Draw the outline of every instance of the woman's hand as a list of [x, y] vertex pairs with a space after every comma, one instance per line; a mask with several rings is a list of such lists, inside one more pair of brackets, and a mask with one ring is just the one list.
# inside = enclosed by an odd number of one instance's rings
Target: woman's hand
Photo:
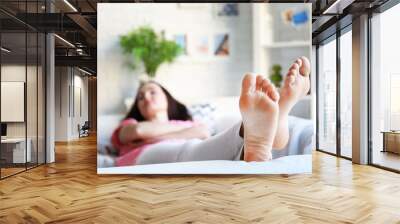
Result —
[[179, 124], [174, 124], [162, 122], [148, 121], [145, 121], [133, 124], [128, 124], [122, 127], [119, 133], [119, 139], [122, 144], [129, 144], [133, 142], [148, 140], [154, 139], [161, 136], [168, 134], [178, 132], [188, 128], [184, 126]]
[[157, 138], [149, 138], [151, 139], [146, 139], [133, 141], [127, 144], [128, 145], [132, 148], [137, 148], [145, 145], [152, 144], [156, 143], [162, 140], [163, 139]]
[[174, 132], [169, 133], [159, 136], [158, 137], [158, 138], [163, 140], [170, 139], [190, 139], [194, 138], [205, 139], [211, 136], [206, 125], [202, 124], [198, 124], [198, 125], [188, 128]]

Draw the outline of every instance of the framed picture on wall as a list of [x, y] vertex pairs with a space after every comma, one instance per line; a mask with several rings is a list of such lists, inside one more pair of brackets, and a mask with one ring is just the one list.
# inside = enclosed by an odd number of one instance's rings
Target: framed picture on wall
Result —
[[191, 56], [198, 57], [208, 57], [209, 55], [210, 50], [209, 45], [209, 36], [207, 35], [194, 35], [196, 36], [192, 36], [190, 44], [191, 43], [192, 43], [191, 50]]
[[185, 34], [178, 34], [174, 35], [173, 39], [176, 43], [177, 44], [181, 47], [182, 51], [181, 50], [181, 55], [186, 55], [188, 54], [187, 45], [187, 35]]
[[229, 34], [225, 33], [223, 34], [215, 34], [213, 38], [213, 55], [216, 56], [220, 56], [225, 57], [231, 55], [230, 46]]
[[213, 13], [215, 17], [235, 17], [239, 16], [239, 4], [237, 3], [221, 3], [217, 4], [213, 4]]

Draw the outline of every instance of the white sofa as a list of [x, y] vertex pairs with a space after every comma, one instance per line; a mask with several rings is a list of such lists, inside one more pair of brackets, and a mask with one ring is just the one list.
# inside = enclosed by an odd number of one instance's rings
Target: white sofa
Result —
[[[171, 173], [214, 173], [214, 171], [200, 167], [214, 167], [216, 173], [241, 173], [252, 173], [256, 174], [265, 173], [296, 173], [311, 172], [311, 154], [313, 146], [313, 139], [314, 133], [312, 120], [304, 118], [310, 118], [310, 101], [306, 99], [296, 105], [289, 119], [289, 127], [290, 137], [288, 145], [282, 150], [273, 150], [273, 154], [274, 162], [256, 163], [248, 163], [241, 161], [208, 161], [179, 163], [148, 165], [125, 167], [103, 168], [99, 167], [98, 172], [102, 174], [117, 173], [125, 174], [130, 173], [134, 174], [141, 173], [162, 173], [167, 170]], [[222, 131], [240, 121], [240, 115], [237, 98], [218, 98], [208, 102], [216, 105], [215, 118], [215, 127], [218, 132]], [[124, 116], [124, 114], [115, 114], [111, 115], [100, 115], [98, 118], [98, 148], [100, 152], [109, 143], [110, 137], [113, 131]], [[201, 102], [183, 102], [187, 105]]]

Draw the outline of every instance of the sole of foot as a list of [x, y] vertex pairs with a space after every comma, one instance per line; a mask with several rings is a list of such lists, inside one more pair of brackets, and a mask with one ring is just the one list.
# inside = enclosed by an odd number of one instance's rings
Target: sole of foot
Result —
[[272, 83], [267, 79], [259, 75], [246, 74], [242, 81], [242, 89], [239, 101], [239, 105], [242, 117], [244, 137], [244, 160], [248, 162], [255, 161], [267, 161], [272, 159], [271, 151], [277, 128], [279, 112], [279, 107], [278, 103], [279, 99], [279, 94]]

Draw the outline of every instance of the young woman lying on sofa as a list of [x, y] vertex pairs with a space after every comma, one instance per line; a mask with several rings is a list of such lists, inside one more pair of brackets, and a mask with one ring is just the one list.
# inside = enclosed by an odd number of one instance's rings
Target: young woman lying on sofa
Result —
[[241, 122], [233, 124], [231, 128], [214, 136], [209, 135], [207, 127], [200, 123], [193, 122], [191, 117], [186, 107], [173, 98], [169, 92], [159, 84], [153, 81], [146, 82], [140, 86], [131, 110], [113, 133], [111, 141], [119, 155], [113, 164], [117, 166], [151, 164], [207, 160], [232, 160], [259, 161], [267, 161], [272, 159], [271, 149], [283, 149], [289, 140], [288, 115], [292, 107], [310, 90], [310, 61], [305, 57], [300, 57], [291, 66], [285, 78], [283, 86], [278, 92], [269, 80], [260, 75], [246, 74], [243, 78], [239, 106], [242, 118]]

